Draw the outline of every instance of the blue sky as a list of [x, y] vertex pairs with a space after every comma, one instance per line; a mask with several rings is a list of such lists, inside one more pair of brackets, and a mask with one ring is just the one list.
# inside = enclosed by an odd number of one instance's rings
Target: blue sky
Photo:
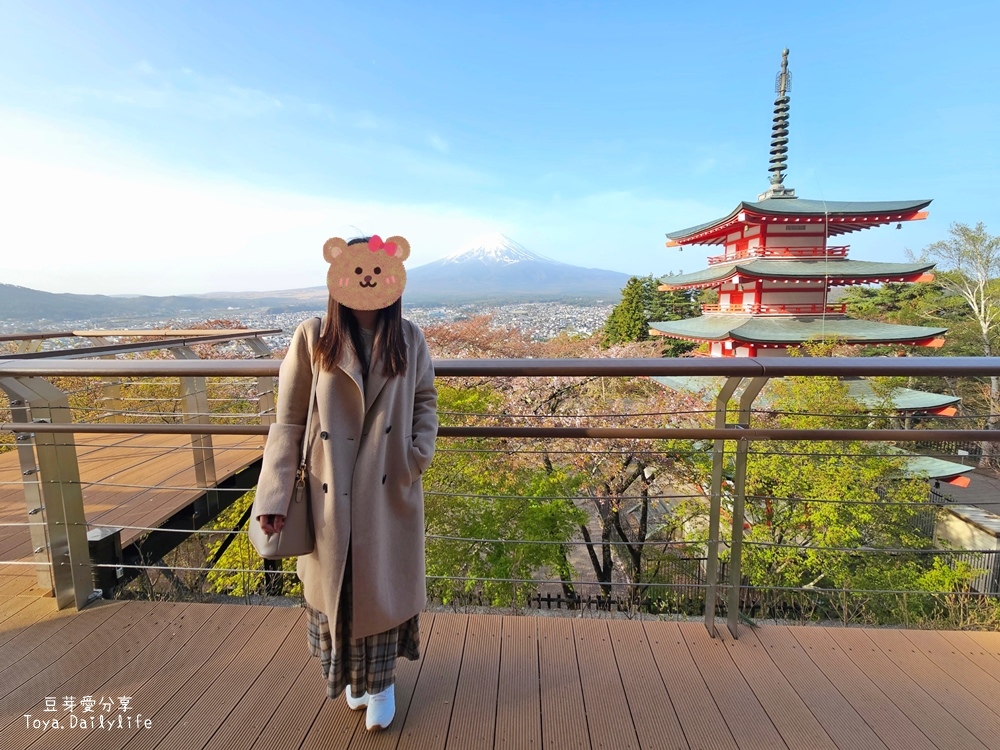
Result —
[[412, 242], [411, 267], [435, 260], [490, 232], [502, 232], [534, 251], [565, 262], [638, 274], [698, 270], [708, 251], [665, 249], [663, 233], [719, 217], [765, 190], [774, 86], [782, 48], [790, 47], [791, 130], [786, 184], [802, 197], [832, 200], [934, 199], [927, 221], [851, 235], [852, 258], [896, 261], [946, 235], [950, 222], [983, 223], [1000, 234], [1000, 62], [995, 35], [1000, 13], [995, 2], [681, 3], [659, 2], [288, 2], [0, 2], [0, 243], [4, 247], [0, 281], [58, 292], [163, 294], [317, 286], [323, 283], [322, 242], [332, 235], [402, 234]]

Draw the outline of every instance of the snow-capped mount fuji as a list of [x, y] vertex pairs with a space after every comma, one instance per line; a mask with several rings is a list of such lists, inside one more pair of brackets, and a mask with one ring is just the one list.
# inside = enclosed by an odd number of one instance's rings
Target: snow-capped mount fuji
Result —
[[505, 235], [497, 233], [482, 237], [465, 247], [445, 257], [442, 262], [446, 264], [456, 264], [477, 261], [487, 265], [494, 264], [508, 265], [513, 263], [526, 262], [559, 263], [528, 250], [523, 246]]
[[408, 279], [404, 299], [408, 305], [491, 303], [536, 301], [540, 302], [555, 301], [591, 303], [598, 301], [616, 302], [630, 275], [622, 273], [598, 269], [589, 269], [556, 261], [531, 251], [505, 235], [493, 234], [482, 238], [437, 261], [408, 270]]

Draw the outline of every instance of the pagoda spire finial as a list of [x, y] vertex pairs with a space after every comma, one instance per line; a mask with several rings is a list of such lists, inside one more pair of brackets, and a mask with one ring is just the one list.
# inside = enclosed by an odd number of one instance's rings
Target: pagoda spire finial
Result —
[[791, 88], [792, 77], [788, 69], [788, 57], [789, 51], [786, 47], [783, 51], [780, 72], [776, 75], [775, 89], [774, 116], [773, 120], [769, 170], [771, 186], [768, 191], [760, 195], [758, 199], [773, 198], [795, 198], [794, 190], [784, 187], [783, 182], [787, 158], [789, 110], [789, 95]]

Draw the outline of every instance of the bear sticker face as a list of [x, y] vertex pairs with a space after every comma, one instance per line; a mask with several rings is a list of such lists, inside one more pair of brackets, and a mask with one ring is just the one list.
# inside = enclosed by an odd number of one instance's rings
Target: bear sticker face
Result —
[[406, 239], [400, 236], [393, 236], [384, 241], [375, 234], [368, 242], [349, 245], [342, 238], [330, 238], [324, 245], [324, 257], [330, 264], [327, 280], [330, 295], [342, 305], [355, 310], [377, 310], [389, 306], [401, 297], [406, 281], [406, 275], [403, 262], [409, 256], [410, 246]]

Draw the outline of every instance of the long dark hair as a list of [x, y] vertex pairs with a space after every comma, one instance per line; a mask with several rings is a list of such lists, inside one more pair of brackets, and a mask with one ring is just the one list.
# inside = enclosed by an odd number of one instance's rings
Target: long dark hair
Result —
[[[331, 296], [328, 300], [327, 315], [314, 354], [314, 360], [322, 369], [329, 370], [336, 368], [347, 346], [352, 347], [364, 371], [368, 370], [370, 364], [367, 360], [360, 326], [351, 309], [343, 306]], [[373, 359], [381, 359], [385, 377], [393, 377], [405, 373], [407, 365], [407, 352], [402, 327], [402, 300], [398, 299], [390, 305], [377, 311], [372, 353]], [[368, 238], [356, 238], [349, 241], [348, 245], [367, 243]]]

